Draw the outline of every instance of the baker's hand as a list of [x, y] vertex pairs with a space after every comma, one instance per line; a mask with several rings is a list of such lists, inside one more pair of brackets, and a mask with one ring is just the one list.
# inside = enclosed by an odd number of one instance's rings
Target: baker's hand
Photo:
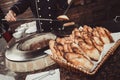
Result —
[[12, 10], [8, 10], [10, 11], [6, 14], [5, 19], [9, 22], [16, 21], [16, 15]]

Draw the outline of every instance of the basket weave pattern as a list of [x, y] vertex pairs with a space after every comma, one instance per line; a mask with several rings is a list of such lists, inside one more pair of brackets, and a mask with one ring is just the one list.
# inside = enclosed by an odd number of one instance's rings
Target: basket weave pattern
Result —
[[62, 60], [58, 58], [53, 56], [54, 55], [50, 55], [51, 58], [62, 67], [63, 67], [69, 70], [69, 71], [73, 71], [78, 73], [82, 73], [80, 72], [87, 74], [92, 75], [96, 73], [100, 67], [101, 65], [102, 67], [102, 65], [109, 57], [109, 56], [113, 55], [115, 50], [119, 47], [120, 43], [120, 39], [117, 41], [116, 42], [109, 50], [106, 54], [98, 64], [94, 69], [92, 72], [88, 71], [84, 70], [86, 69], [79, 68], [68, 62], [62, 61]]

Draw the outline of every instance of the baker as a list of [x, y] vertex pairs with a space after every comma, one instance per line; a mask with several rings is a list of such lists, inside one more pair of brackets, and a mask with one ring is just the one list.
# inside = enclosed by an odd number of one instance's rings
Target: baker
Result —
[[[10, 22], [12, 21], [16, 21], [16, 16], [17, 16], [23, 13], [30, 7], [30, 8], [32, 12], [34, 17], [36, 18], [40, 18], [53, 19], [53, 20], [55, 19], [60, 15], [62, 14], [58, 14], [59, 11], [64, 10], [66, 9], [68, 5], [71, 1], [72, 0], [18, 0], [10, 9], [7, 14], [6, 13], [5, 19]], [[54, 30], [60, 30], [62, 25], [61, 25], [59, 21], [42, 21], [38, 20], [40, 21], [36, 21], [37, 27], [37, 31], [40, 32], [48, 32]]]

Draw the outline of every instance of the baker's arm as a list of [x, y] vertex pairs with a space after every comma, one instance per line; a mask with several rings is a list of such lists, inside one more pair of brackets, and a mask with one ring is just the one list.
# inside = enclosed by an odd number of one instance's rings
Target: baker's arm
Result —
[[30, 0], [19, 0], [9, 9], [11, 10], [15, 13], [17, 14], [15, 15], [23, 14], [21, 13], [25, 12], [30, 5]]
[[16, 21], [16, 16], [23, 13], [24, 12], [25, 12], [30, 5], [30, 4], [29, 0], [18, 0], [10, 9], [7, 14], [6, 13], [5, 19], [10, 22], [12, 21]]

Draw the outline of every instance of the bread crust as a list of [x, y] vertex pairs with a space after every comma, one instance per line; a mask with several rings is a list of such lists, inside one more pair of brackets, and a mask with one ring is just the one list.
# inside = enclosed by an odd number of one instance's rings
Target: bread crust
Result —
[[[106, 44], [113, 42], [113, 40], [112, 36], [111, 36], [109, 31], [107, 29], [100, 27], [92, 28], [89, 26], [85, 25], [84, 27], [79, 29], [77, 28], [75, 28], [69, 36], [69, 37], [58, 38], [54, 41], [52, 42], [57, 44], [50, 47], [53, 53], [54, 53], [58, 56], [56, 57], [61, 57], [62, 60], [62, 58], [64, 59], [68, 62], [76, 66], [77, 67], [79, 67], [87, 70], [91, 70], [93, 67], [94, 66], [93, 61], [98, 61], [99, 59], [104, 46]], [[54, 50], [53, 48], [54, 46]]]
[[61, 15], [56, 18], [61, 21], [68, 20], [70, 19], [65, 15]]

